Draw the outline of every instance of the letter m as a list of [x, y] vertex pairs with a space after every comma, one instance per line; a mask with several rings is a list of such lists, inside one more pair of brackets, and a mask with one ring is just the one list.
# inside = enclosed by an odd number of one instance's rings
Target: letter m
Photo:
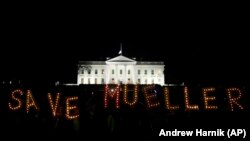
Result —
[[118, 108], [120, 107], [119, 100], [120, 102], [119, 94], [120, 96], [120, 85], [117, 85], [115, 89], [109, 88], [109, 87], [107, 84], [105, 87], [104, 93], [105, 91], [104, 96], [104, 107], [107, 108], [108, 106], [108, 102], [111, 100], [115, 100], [115, 107]]

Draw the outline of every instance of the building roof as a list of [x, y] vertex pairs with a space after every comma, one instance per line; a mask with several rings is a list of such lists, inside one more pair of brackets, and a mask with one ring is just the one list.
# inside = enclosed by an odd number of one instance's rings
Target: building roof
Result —
[[155, 62], [147, 61], [148, 62], [142, 61], [137, 61], [137, 65], [164, 65], [164, 62], [160, 61], [157, 62], [153, 61]]
[[122, 55], [115, 57], [106, 61], [107, 62], [136, 62], [136, 61]]
[[79, 65], [99, 65], [114, 64], [118, 64], [120, 63], [125, 64], [129, 64], [144, 65], [164, 65], [164, 62], [162, 61], [136, 61], [127, 57], [123, 56], [124, 55], [119, 55], [119, 56], [109, 59], [105, 62], [106, 61], [79, 61]]

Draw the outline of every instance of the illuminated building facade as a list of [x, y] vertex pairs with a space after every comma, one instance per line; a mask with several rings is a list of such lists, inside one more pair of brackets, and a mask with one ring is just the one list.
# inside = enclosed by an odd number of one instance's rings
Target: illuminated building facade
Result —
[[131, 59], [122, 55], [118, 56], [110, 59], [108, 59], [105, 61], [80, 61], [78, 65], [78, 71], [77, 84], [132, 84], [155, 84], [164, 85], [165, 81], [164, 70], [164, 62], [155, 62], [136, 61], [136, 59]]

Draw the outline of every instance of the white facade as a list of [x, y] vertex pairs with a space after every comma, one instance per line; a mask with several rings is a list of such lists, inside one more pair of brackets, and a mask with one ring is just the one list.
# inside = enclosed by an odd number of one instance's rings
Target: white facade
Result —
[[165, 81], [164, 70], [164, 62], [150, 62], [138, 61], [128, 58], [124, 56], [121, 55], [114, 58], [110, 59], [106, 61], [80, 61], [78, 65], [78, 71], [77, 84], [119, 84], [117, 83], [124, 84], [155, 84], [164, 85]]

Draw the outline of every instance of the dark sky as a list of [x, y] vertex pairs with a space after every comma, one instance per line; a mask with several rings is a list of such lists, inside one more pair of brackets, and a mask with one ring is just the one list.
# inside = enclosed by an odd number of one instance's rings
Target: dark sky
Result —
[[40, 12], [28, 11], [24, 12], [12, 11], [5, 11], [3, 14], [1, 30], [1, 53], [0, 58], [1, 63], [0, 80], [20, 79], [26, 81], [53, 81], [58, 80], [66, 82], [72, 82], [76, 81], [77, 62], [80, 60], [96, 60], [105, 59], [106, 56], [114, 57], [118, 54], [120, 43], [123, 42], [123, 51], [125, 56], [132, 57], [143, 58], [143, 60], [160, 60], [165, 61], [166, 67], [166, 77], [168, 81], [207, 82], [248, 82], [249, 78], [249, 73], [248, 64], [249, 56], [247, 38], [248, 33], [246, 28], [247, 20], [241, 13], [221, 11], [221, 12], [204, 11], [182, 12], [177, 11], [137, 12], [126, 11], [121, 14], [114, 11], [107, 12], [99, 11], [65, 12], [57, 11], [49, 12], [45, 10]]

